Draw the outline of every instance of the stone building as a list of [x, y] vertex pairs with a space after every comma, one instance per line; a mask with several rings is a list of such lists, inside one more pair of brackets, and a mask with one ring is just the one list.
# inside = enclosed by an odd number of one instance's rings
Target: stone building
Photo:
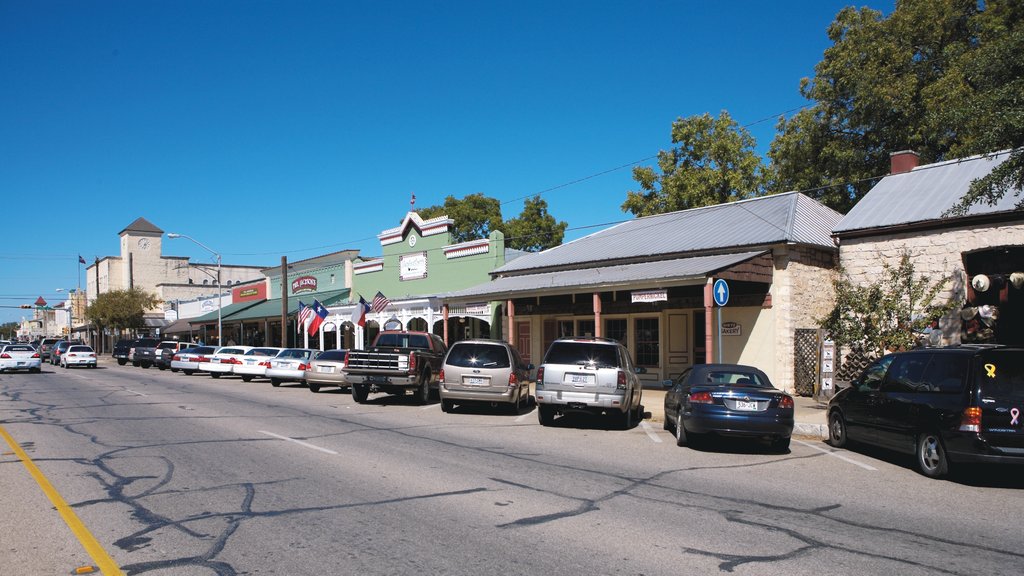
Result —
[[972, 181], [988, 174], [1008, 158], [1008, 151], [919, 166], [917, 153], [907, 151], [892, 154], [892, 172], [880, 181], [842, 220], [833, 232], [840, 248], [840, 263], [855, 284], [862, 284], [879, 279], [885, 263], [895, 265], [905, 250], [911, 254], [917, 275], [927, 275], [933, 280], [949, 278], [938, 298], [944, 301], [954, 300], [965, 305], [942, 319], [932, 341], [934, 345], [968, 342], [986, 342], [1023, 343], [1024, 292], [1010, 277], [1024, 279], [1024, 213], [1014, 207], [1018, 199], [1012, 192], [994, 204], [975, 204], [962, 217], [945, 214], [965, 195]]

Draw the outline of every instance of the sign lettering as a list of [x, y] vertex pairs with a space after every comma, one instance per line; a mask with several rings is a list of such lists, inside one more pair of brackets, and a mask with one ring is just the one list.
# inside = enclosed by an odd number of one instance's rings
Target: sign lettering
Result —
[[663, 289], [661, 290], [657, 290], [635, 291], [631, 293], [632, 303], [648, 303], [662, 301], [667, 301], [667, 290]]
[[292, 282], [292, 293], [309, 292], [313, 292], [317, 291], [317, 279], [313, 276], [303, 276], [296, 279]]

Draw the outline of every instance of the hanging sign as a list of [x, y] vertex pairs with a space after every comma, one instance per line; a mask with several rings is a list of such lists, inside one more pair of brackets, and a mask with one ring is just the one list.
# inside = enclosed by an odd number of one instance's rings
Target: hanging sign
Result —
[[648, 303], [662, 301], [667, 301], [667, 289], [662, 289], [660, 290], [632, 291], [631, 295], [632, 303]]
[[723, 322], [721, 328], [721, 334], [724, 336], [742, 336], [742, 325], [737, 322], [729, 321], [727, 322]]

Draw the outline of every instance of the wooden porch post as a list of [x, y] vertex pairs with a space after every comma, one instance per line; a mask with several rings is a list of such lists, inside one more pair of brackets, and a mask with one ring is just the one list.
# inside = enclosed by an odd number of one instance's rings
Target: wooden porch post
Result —
[[600, 294], [595, 292], [593, 295], [593, 305], [595, 324], [595, 329], [594, 336], [598, 338], [602, 336], [601, 312], [602, 314]]
[[446, 346], [450, 346], [449, 337], [449, 329], [448, 325], [449, 313], [449, 308], [447, 303], [442, 304], [443, 322], [443, 339]]
[[506, 304], [507, 312], [507, 341], [514, 346], [515, 344], [515, 330], [514, 325], [515, 315], [514, 304], [513, 300], [509, 299]]
[[714, 354], [713, 345], [714, 340], [713, 335], [713, 310], [714, 306], [713, 289], [713, 278], [708, 277], [704, 289], [705, 325], [705, 363], [713, 363]]

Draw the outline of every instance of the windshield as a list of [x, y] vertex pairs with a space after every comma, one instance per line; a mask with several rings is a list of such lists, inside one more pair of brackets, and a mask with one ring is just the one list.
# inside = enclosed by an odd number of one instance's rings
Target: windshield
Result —
[[331, 361], [343, 361], [348, 350], [329, 350], [320, 353], [316, 358], [316, 360]]
[[551, 345], [544, 359], [544, 364], [557, 364], [580, 365], [602, 367], [619, 367], [617, 346], [609, 344], [602, 344], [583, 342], [556, 342]]

